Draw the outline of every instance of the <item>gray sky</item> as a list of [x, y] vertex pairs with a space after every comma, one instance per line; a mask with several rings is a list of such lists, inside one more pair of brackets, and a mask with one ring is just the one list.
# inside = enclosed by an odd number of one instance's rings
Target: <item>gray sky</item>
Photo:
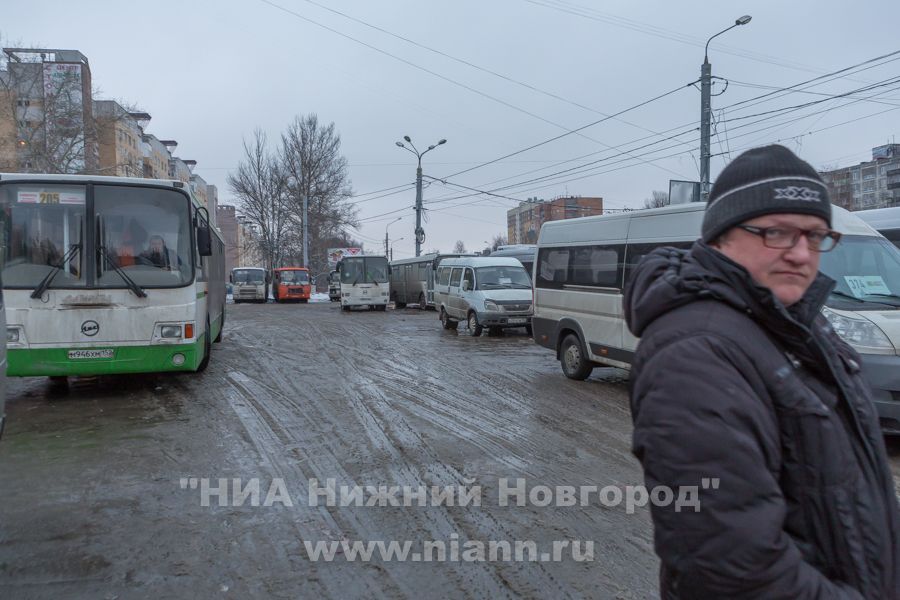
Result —
[[[849, 165], [870, 158], [871, 149], [900, 133], [900, 82], [900, 53], [858, 74], [828, 80], [802, 93], [782, 94], [726, 108], [771, 91], [756, 86], [786, 87], [896, 51], [900, 2], [884, 0], [853, 4], [831, 0], [732, 2], [689, 1], [493, 0], [388, 0], [193, 0], [146, 3], [34, 1], [4, 6], [3, 42], [80, 50], [90, 61], [94, 82], [107, 97], [134, 103], [154, 116], [147, 131], [162, 139], [176, 138], [180, 157], [199, 161], [195, 172], [219, 187], [222, 204], [232, 200], [224, 178], [240, 159], [242, 140], [258, 126], [275, 139], [295, 115], [313, 112], [339, 129], [363, 220], [360, 233], [369, 250], [378, 250], [387, 224], [401, 216], [389, 229], [397, 258], [413, 255], [415, 157], [393, 145], [406, 134], [422, 149], [444, 137], [449, 141], [423, 158], [424, 173], [447, 181], [427, 186], [424, 199], [430, 204], [425, 249], [449, 250], [458, 238], [472, 251], [507, 228], [505, 212], [515, 201], [475, 195], [450, 183], [488, 191], [518, 183], [495, 193], [517, 199], [568, 194], [603, 197], [608, 208], [637, 207], [655, 190], [667, 190], [669, 179], [699, 179], [698, 148], [699, 90], [686, 86], [698, 78], [705, 39], [749, 13], [754, 20], [719, 37], [709, 46], [714, 75], [730, 80], [726, 92], [712, 99], [719, 125], [711, 149], [713, 177], [738, 150], [779, 140], [817, 167]], [[450, 176], [581, 127], [677, 88], [682, 89], [650, 104], [526, 152], [456, 176]], [[815, 101], [886, 82], [849, 98], [830, 100], [791, 112], [742, 117]], [[316, 3], [453, 57], [448, 58], [321, 8]], [[599, 160], [591, 168], [532, 183], [521, 182]], [[366, 193], [410, 184], [392, 196]], [[504, 79], [455, 60], [500, 74]]]

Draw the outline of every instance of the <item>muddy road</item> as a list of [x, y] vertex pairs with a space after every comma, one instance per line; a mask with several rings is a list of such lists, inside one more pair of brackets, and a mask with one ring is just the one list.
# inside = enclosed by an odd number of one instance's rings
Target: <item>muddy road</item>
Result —
[[[423, 597], [477, 598], [534, 597], [650, 598], [656, 596], [656, 563], [647, 508], [628, 513], [625, 503], [605, 505], [592, 495], [588, 506], [528, 497], [521, 507], [511, 493], [501, 506], [500, 480], [524, 479], [526, 494], [538, 486], [628, 486], [642, 483], [639, 465], [629, 452], [630, 430], [626, 385], [620, 371], [598, 369], [587, 383], [564, 379], [555, 360], [521, 331], [479, 338], [441, 329], [434, 313], [415, 310], [341, 313], [335, 305], [229, 305], [225, 334], [206, 374], [74, 380], [64, 389], [42, 379], [9, 381], [8, 430], [0, 446], [0, 598], [261, 597], [288, 598]], [[408, 560], [350, 557], [340, 542], [408, 542]], [[461, 505], [462, 494], [435, 499], [430, 490], [461, 489], [480, 487], [481, 506]], [[363, 493], [360, 507], [351, 495], [329, 502], [325, 492], [328, 480]], [[309, 545], [318, 541], [338, 544], [331, 560], [311, 558]], [[489, 542], [509, 542], [514, 554], [506, 561], [501, 546], [491, 561]], [[483, 556], [463, 553], [475, 541], [483, 543]], [[571, 548], [593, 542], [593, 558]], [[432, 560], [414, 558], [430, 542]], [[321, 494], [308, 498], [313, 478]], [[563, 551], [544, 561], [557, 542]], [[517, 561], [516, 542], [525, 548]], [[527, 544], [538, 549], [534, 561]]]

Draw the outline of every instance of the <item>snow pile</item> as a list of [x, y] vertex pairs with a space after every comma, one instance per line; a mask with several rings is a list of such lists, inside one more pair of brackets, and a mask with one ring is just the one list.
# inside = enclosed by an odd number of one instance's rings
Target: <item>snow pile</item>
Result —
[[324, 303], [330, 302], [329, 294], [325, 293], [313, 293], [310, 298], [310, 302], [326, 302]]

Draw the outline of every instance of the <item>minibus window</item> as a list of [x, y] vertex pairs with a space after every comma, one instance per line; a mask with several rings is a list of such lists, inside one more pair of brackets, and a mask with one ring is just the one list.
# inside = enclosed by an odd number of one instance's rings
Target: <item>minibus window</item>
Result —
[[615, 248], [609, 247], [581, 247], [573, 249], [571, 263], [571, 274], [567, 283], [574, 285], [610, 287], [618, 287], [619, 257]]
[[569, 260], [569, 249], [549, 249], [545, 248], [540, 251], [538, 262], [538, 274], [536, 282], [536, 287], [553, 288], [559, 289], [566, 283]]
[[450, 273], [451, 269], [447, 267], [440, 267], [439, 270], [439, 285], [445, 286], [449, 285], [450, 277]]
[[462, 270], [461, 268], [454, 268], [451, 275], [450, 284], [451, 287], [458, 287], [460, 283], [461, 278]]

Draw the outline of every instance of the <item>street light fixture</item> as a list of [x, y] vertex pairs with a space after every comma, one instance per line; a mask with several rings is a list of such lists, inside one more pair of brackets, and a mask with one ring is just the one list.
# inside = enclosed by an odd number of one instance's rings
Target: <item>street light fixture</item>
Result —
[[711, 65], [708, 60], [708, 47], [712, 39], [736, 27], [748, 24], [752, 18], [749, 14], [736, 19], [734, 24], [710, 37], [706, 43], [704, 53], [704, 62], [701, 67], [701, 146], [700, 150], [701, 160], [701, 201], [707, 202], [710, 190], [710, 134], [711, 112]]
[[387, 224], [385, 230], [385, 254], [387, 258], [389, 250], [388, 228], [393, 224], [403, 219], [399, 217], [392, 221]]
[[425, 239], [424, 229], [421, 226], [422, 202], [422, 174], [421, 159], [426, 153], [447, 142], [447, 139], [441, 139], [435, 144], [428, 146], [426, 150], [419, 152], [408, 135], [406, 135], [402, 138], [411, 146], [407, 147], [403, 142], [398, 141], [394, 143], [398, 146], [416, 155], [417, 159], [416, 200], [415, 210], [416, 212], [415, 245], [415, 257], [421, 256], [421, 246]]

